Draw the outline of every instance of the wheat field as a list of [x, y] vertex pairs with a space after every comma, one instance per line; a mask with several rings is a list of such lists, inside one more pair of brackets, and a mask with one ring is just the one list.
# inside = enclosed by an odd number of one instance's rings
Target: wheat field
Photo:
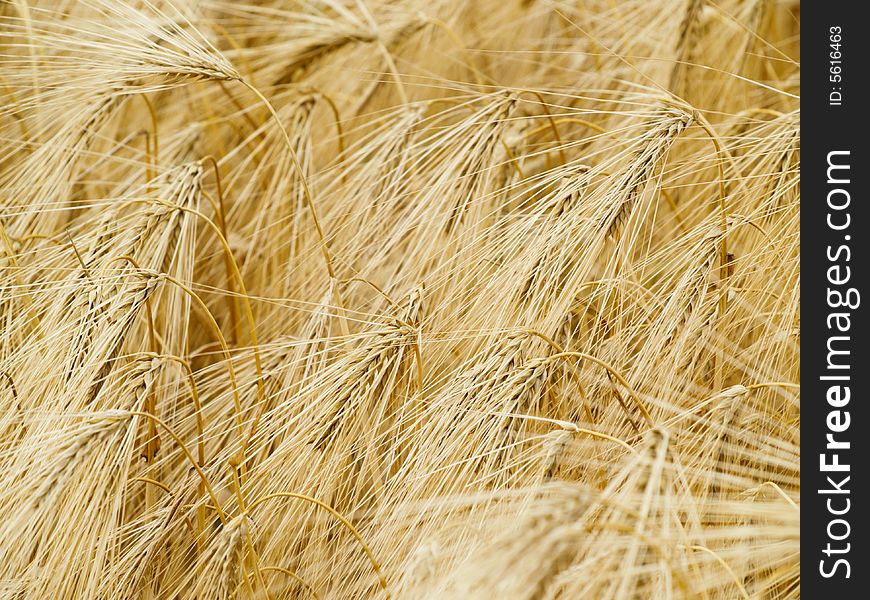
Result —
[[1, 0], [0, 22], [0, 599], [355, 599], [468, 600], [785, 599], [800, 597], [799, 216], [800, 111], [799, 2], [784, 0]]

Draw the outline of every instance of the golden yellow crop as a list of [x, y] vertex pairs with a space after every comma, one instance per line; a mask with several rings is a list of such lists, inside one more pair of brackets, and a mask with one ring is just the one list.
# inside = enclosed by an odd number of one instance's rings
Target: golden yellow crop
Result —
[[22, 599], [349, 599], [472, 600], [783, 599], [800, 597], [799, 467], [799, 3], [757, 0], [3, 0], [0, 17], [0, 597]]

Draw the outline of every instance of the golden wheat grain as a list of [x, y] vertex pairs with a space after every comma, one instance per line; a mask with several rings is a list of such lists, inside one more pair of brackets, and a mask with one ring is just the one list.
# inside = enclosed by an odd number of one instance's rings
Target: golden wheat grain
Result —
[[0, 481], [0, 595], [31, 599], [526, 598], [786, 600], [800, 597], [800, 176], [800, 36], [797, 3], [735, 0], [578, 1], [412, 0], [13, 0], [0, 2]]

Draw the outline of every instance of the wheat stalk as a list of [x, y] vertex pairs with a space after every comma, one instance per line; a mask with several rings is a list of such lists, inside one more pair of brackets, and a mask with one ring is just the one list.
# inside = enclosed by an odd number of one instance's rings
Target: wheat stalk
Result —
[[492, 0], [260, 0], [14, 0], [0, 3], [0, 450], [0, 595], [33, 599], [523, 598], [793, 599], [800, 596], [800, 32], [794, 2], [674, 0], [648, 2]]

